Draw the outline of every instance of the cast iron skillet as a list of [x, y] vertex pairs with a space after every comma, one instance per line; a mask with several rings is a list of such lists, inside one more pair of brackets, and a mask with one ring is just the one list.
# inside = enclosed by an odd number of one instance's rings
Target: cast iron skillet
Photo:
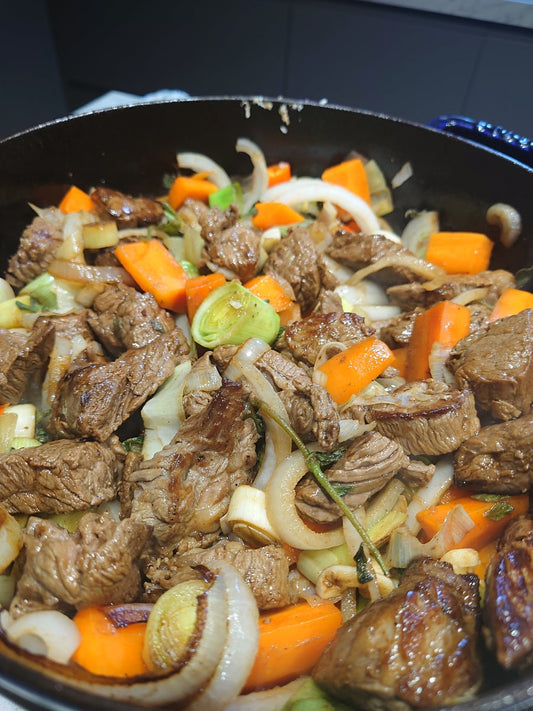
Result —
[[[295, 174], [318, 176], [324, 167], [342, 159], [352, 149], [376, 159], [389, 179], [409, 160], [415, 175], [393, 192], [396, 208], [390, 219], [393, 228], [400, 231], [406, 210], [427, 208], [439, 210], [442, 229], [485, 231], [496, 239], [498, 233], [485, 222], [486, 209], [495, 202], [508, 202], [520, 211], [523, 223], [522, 237], [511, 250], [496, 244], [492, 264], [514, 271], [533, 263], [533, 170], [492, 150], [480, 148], [471, 142], [426, 127], [364, 111], [289, 100], [272, 100], [243, 97], [219, 97], [137, 105], [58, 120], [0, 141], [0, 257], [3, 272], [8, 256], [15, 250], [22, 229], [34, 216], [27, 203], [43, 206], [57, 203], [68, 185], [73, 183], [85, 189], [100, 183], [133, 194], [161, 195], [163, 175], [175, 172], [175, 153], [179, 150], [200, 151], [216, 159], [231, 172], [244, 176], [251, 171], [247, 157], [234, 153], [236, 139], [242, 135], [259, 143], [269, 161], [290, 160]], [[34, 708], [75, 710], [97, 708], [113, 711], [131, 711], [134, 707], [95, 697], [79, 691], [55, 677], [40, 673], [27, 659], [21, 659], [0, 643], [0, 690]], [[497, 671], [487, 673], [491, 683], [473, 702], [458, 706], [463, 711], [484, 711], [533, 708], [533, 674], [526, 678], [509, 678]]]

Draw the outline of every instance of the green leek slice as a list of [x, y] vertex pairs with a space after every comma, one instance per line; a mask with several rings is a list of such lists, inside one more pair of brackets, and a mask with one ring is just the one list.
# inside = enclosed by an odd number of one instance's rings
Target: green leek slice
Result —
[[207, 348], [213, 349], [217, 346], [229, 344], [240, 345], [250, 338], [260, 338], [271, 345], [278, 335], [280, 327], [280, 318], [271, 305], [257, 297], [249, 290], [236, 281], [231, 281], [212, 291], [202, 302], [193, 319], [191, 326], [191, 333], [195, 342]]

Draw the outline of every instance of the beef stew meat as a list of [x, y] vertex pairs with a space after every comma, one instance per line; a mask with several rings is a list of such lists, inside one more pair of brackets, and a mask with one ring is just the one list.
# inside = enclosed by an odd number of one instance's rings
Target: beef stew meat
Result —
[[524, 493], [530, 490], [533, 479], [533, 415], [530, 414], [516, 419], [483, 427], [477, 434], [463, 442], [455, 453], [455, 484], [481, 492], [510, 495]]
[[[339, 207], [346, 196], [330, 183], [322, 196], [294, 206], [302, 220], [260, 229], [253, 209], [242, 215], [239, 198], [221, 208], [191, 197], [172, 205], [101, 185], [89, 190], [94, 208], [67, 214], [55, 207], [43, 207], [24, 231], [6, 274], [8, 302], [15, 316], [7, 326], [0, 308], [0, 524], [26, 522], [3, 573], [15, 587], [0, 616], [0, 644], [15, 648], [10, 626], [29, 613], [46, 609], [73, 618], [80, 609], [104, 605], [140, 605], [145, 612], [184, 582], [205, 591], [197, 597], [195, 630], [177, 668], [157, 670], [147, 641], [144, 650], [151, 669], [132, 683], [157, 685], [190, 668], [218, 602], [227, 612], [219, 627], [255, 640], [255, 615], [264, 612], [263, 623], [297, 603], [327, 603], [339, 621], [308, 668], [288, 673], [280, 651], [283, 679], [256, 681], [252, 691], [261, 691], [300, 674], [311, 677], [323, 693], [356, 709], [379, 711], [460, 704], [492, 687], [492, 663], [505, 675], [533, 668], [533, 521], [526, 511], [532, 486], [533, 388], [532, 308], [493, 320], [496, 300], [517, 282], [510, 270], [486, 268], [477, 274], [449, 273], [410, 252], [390, 225], [364, 201], [361, 210]], [[116, 238], [123, 245], [156, 239], [205, 278], [216, 272], [239, 289], [255, 276], [283, 291], [282, 307], [270, 291], [243, 316], [245, 299], [234, 297], [219, 313], [206, 286], [200, 310], [188, 290], [189, 280], [172, 309], [149, 279], [145, 292], [116, 260]], [[408, 380], [402, 359], [410, 356], [419, 317], [434, 304], [451, 305], [470, 320], [451, 345], [428, 333], [426, 378]], [[466, 499], [497, 501], [502, 516], [491, 537], [506, 529], [484, 577], [484, 561], [458, 533], [484, 527], [467, 512]], [[83, 245], [84, 225], [96, 221], [117, 223], [111, 240], [76, 253], [81, 281], [64, 284], [52, 267], [69, 265], [62, 245]], [[222, 677], [230, 683], [224, 660], [210, 670], [210, 680], [164, 706], [225, 709], [213, 691]], [[26, 309], [15, 292], [49, 269], [54, 288], [69, 292], [68, 306], [52, 307], [34, 292]], [[430, 536], [419, 513], [438, 515], [449, 491], [451, 512]], [[252, 659], [223, 641], [245, 681]], [[94, 680], [77, 655], [67, 663], [69, 676]], [[34, 420], [23, 434], [14, 431], [23, 406], [33, 410]], [[131, 680], [100, 679], [94, 688], [128, 690]], [[370, 343], [382, 349], [348, 366], [351, 357]], [[285, 189], [300, 185], [313, 191], [322, 181], [295, 178]], [[244, 198], [262, 182], [253, 179], [243, 182]], [[362, 281], [357, 271], [366, 267], [373, 273]], [[270, 202], [266, 189], [255, 201]]]
[[459, 703], [473, 697], [482, 682], [482, 670], [477, 647], [479, 607], [478, 577], [474, 575], [456, 575], [449, 564], [426, 558], [418, 558], [407, 569], [397, 590], [386, 598], [371, 605], [344, 624], [313, 670], [313, 677], [321, 687], [356, 709], [368, 710], [392, 708], [397, 710]]
[[498, 420], [510, 420], [530, 413], [533, 405], [533, 309], [527, 309], [519, 313], [493, 322], [486, 328], [462, 339], [453, 349], [448, 362], [461, 386], [471, 389], [475, 396], [477, 405]]
[[133, 413], [139, 409], [144, 403], [172, 373], [176, 365], [187, 356], [188, 346], [180, 329], [175, 329], [171, 332], [160, 336], [140, 348], [131, 348], [111, 363], [93, 364], [69, 368], [60, 382], [56, 398], [53, 404], [49, 427], [51, 434], [62, 437], [91, 437], [103, 442]]
[[513, 519], [508, 525], [498, 544], [498, 551], [489, 564], [486, 574], [486, 589], [483, 613], [483, 630], [487, 645], [492, 650], [502, 668], [525, 671], [533, 666], [533, 520], [530, 513]]

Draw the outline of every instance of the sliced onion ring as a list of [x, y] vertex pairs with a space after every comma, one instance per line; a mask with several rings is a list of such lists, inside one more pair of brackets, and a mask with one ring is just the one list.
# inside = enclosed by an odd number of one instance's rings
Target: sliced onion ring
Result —
[[176, 158], [178, 167], [192, 170], [196, 173], [209, 173], [209, 180], [215, 184], [219, 188], [225, 187], [232, 182], [223, 167], [209, 157], [203, 154], [192, 152], [182, 152], [177, 154]]
[[80, 283], [92, 283], [96, 282], [113, 283], [121, 282], [130, 286], [135, 286], [135, 283], [127, 271], [120, 267], [106, 266], [90, 266], [58, 259], [54, 259], [49, 266], [48, 271], [52, 276], [69, 281]]
[[235, 147], [237, 152], [243, 152], [249, 156], [253, 164], [252, 181], [251, 190], [243, 197], [243, 213], [247, 213], [266, 191], [268, 184], [268, 174], [266, 161], [263, 153], [259, 146], [249, 139], [240, 137], [237, 141]]
[[255, 660], [259, 641], [258, 610], [255, 599], [250, 589], [235, 568], [224, 561], [218, 561], [211, 567], [224, 581], [226, 589], [227, 611], [227, 627], [226, 644], [215, 672], [201, 694], [187, 707], [188, 711], [221, 711], [239, 694], [249, 675]]
[[271, 197], [271, 192], [266, 192], [269, 199], [289, 205], [293, 205], [301, 203], [318, 201], [323, 202], [331, 202], [348, 212], [357, 223], [362, 232], [369, 234], [380, 233], [380, 223], [373, 211], [363, 199], [346, 189], [319, 179], [303, 178], [279, 185], [285, 188], [273, 193], [275, 198]]
[[266, 505], [268, 518], [282, 540], [292, 546], [301, 550], [308, 550], [328, 548], [342, 544], [344, 540], [342, 528], [338, 528], [322, 533], [314, 531], [307, 526], [298, 514], [295, 502], [295, 487], [298, 482], [308, 471], [304, 456], [299, 450], [292, 454], [280, 465], [274, 471], [265, 490], [266, 496]]

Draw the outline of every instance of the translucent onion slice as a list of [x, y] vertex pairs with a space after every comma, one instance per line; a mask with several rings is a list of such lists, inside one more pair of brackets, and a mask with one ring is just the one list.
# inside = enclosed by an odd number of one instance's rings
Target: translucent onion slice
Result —
[[225, 561], [217, 561], [212, 568], [224, 581], [226, 590], [227, 612], [227, 626], [226, 643], [220, 660], [213, 675], [201, 695], [187, 707], [188, 711], [221, 711], [239, 694], [249, 675], [255, 660], [259, 643], [258, 608], [250, 588], [235, 569]]
[[373, 211], [363, 199], [346, 189], [319, 179], [303, 178], [279, 185], [280, 190], [273, 193], [268, 192], [265, 198], [289, 205], [311, 202], [331, 202], [349, 213], [357, 223], [362, 232], [370, 234], [380, 233], [380, 226], [379, 221]]
[[1, 621], [9, 640], [20, 647], [34, 654], [44, 655], [49, 659], [62, 664], [67, 664], [73, 654], [79, 645], [81, 637], [80, 633], [76, 625], [70, 618], [56, 610], [43, 610], [35, 612], [30, 612], [12, 621], [7, 612], [2, 614]]
[[304, 522], [299, 515], [295, 503], [295, 487], [299, 480], [309, 471], [302, 452], [298, 451], [292, 454], [280, 465], [274, 471], [266, 488], [266, 502], [268, 518], [282, 540], [292, 546], [301, 550], [316, 550], [333, 547], [344, 543], [344, 536], [341, 528], [321, 533], [311, 530]]
[[[196, 645], [190, 649], [188, 661], [173, 672], [150, 679], [138, 678], [134, 681], [112, 680], [102, 684], [96, 676], [94, 682], [79, 677], [72, 679], [72, 683], [76, 688], [111, 699], [143, 705], [147, 707], [158, 707], [173, 703], [178, 703], [196, 694], [211, 678], [222, 656], [226, 643], [228, 608], [226, 597], [226, 580], [220, 575], [216, 575], [213, 583], [205, 595], [206, 604], [202, 606], [201, 618], [195, 639]], [[54, 678], [65, 681], [65, 677], [58, 673]]]
[[520, 235], [522, 230], [522, 222], [520, 214], [514, 207], [504, 203], [496, 203], [489, 207], [486, 214], [486, 218], [488, 222], [499, 226], [501, 230], [500, 236], [500, 240], [504, 246], [511, 247], [516, 241]]
[[[257, 399], [265, 403], [283, 420], [288, 421], [288, 415], [286, 409], [272, 384], [258, 369], [254, 364], [257, 359], [270, 348], [262, 339], [252, 338], [245, 342], [233, 357], [225, 372], [225, 376], [233, 380], [245, 380], [251, 388], [253, 393]], [[265, 428], [265, 452], [258, 472], [254, 481], [254, 486], [261, 489], [265, 488], [276, 466], [280, 464], [290, 455], [292, 448], [291, 439], [281, 426], [265, 414], [264, 418]]]
[[71, 262], [59, 259], [54, 259], [51, 263], [48, 270], [51, 275], [58, 278], [80, 283], [90, 283], [94, 282], [115, 283], [119, 282], [135, 287], [135, 283], [127, 271], [120, 267], [106, 266], [91, 266]]
[[268, 186], [268, 174], [266, 161], [263, 153], [259, 146], [249, 139], [240, 137], [237, 141], [235, 147], [237, 152], [243, 152], [249, 156], [253, 164], [252, 183], [250, 190], [243, 196], [243, 214], [247, 213], [266, 191]]
[[409, 269], [417, 275], [427, 280], [438, 279], [443, 279], [447, 276], [442, 268], [411, 255], [396, 255], [384, 257], [354, 273], [347, 283], [351, 285], [355, 285], [363, 279], [385, 268], [394, 267], [401, 267]]
[[417, 520], [416, 516], [419, 512], [437, 504], [446, 490], [450, 487], [453, 482], [454, 471], [453, 460], [448, 456], [440, 459], [436, 465], [434, 474], [428, 484], [422, 487], [417, 490], [408, 506], [407, 511], [408, 517], [403, 527], [412, 534], [416, 535], [420, 529], [420, 525]]
[[176, 157], [178, 168], [189, 169], [196, 173], [201, 173], [205, 172], [209, 173], [209, 180], [215, 184], [219, 188], [225, 187], [231, 183], [230, 178], [222, 166], [206, 155], [194, 152], [179, 152]]

